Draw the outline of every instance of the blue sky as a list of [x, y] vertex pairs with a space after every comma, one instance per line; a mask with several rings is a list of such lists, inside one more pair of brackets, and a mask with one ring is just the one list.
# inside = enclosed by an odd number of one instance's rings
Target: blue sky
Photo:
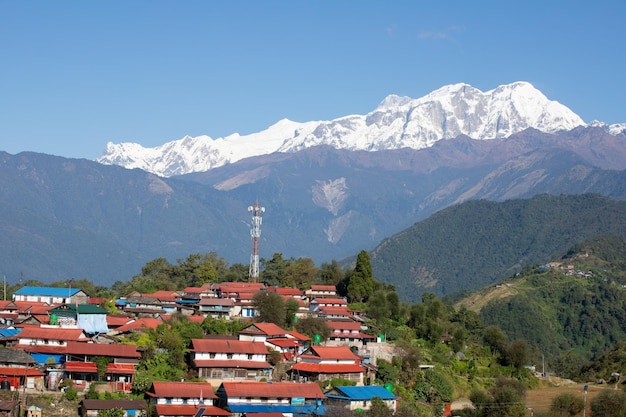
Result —
[[284, 117], [295, 121], [325, 120], [372, 111], [389, 93], [417, 98], [445, 85], [464, 82], [485, 91], [516, 81], [529, 81], [551, 99], [562, 102], [588, 122], [595, 119], [611, 123], [626, 122], [626, 58], [626, 1], [431, 1], [192, 1], [4, 1], [0, 2], [0, 150], [15, 154], [25, 150], [75, 158], [94, 159], [102, 153], [107, 142], [137, 142], [148, 148], [187, 136], [207, 135], [216, 138], [237, 132], [243, 134], [261, 131]]

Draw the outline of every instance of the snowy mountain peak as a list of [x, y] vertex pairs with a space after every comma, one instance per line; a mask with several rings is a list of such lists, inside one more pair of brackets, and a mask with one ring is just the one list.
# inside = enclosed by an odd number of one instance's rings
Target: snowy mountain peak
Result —
[[411, 148], [418, 149], [429, 147], [439, 140], [453, 138], [462, 134], [477, 139], [502, 138], [531, 127], [546, 132], [572, 129], [586, 123], [566, 106], [548, 99], [529, 82], [515, 82], [484, 92], [464, 83], [447, 85], [417, 99], [390, 94], [371, 112], [365, 115], [351, 115], [328, 121], [294, 122], [284, 118], [263, 131], [244, 136], [233, 134], [223, 138], [212, 139], [208, 136], [186, 137], [152, 148], [146, 148], [134, 143], [107, 144], [105, 152], [96, 160], [101, 163], [121, 165], [127, 168], [140, 168], [165, 177], [207, 170], [248, 157], [278, 152], [292, 152], [318, 145], [328, 145], [341, 149], [375, 151], [389, 149]]

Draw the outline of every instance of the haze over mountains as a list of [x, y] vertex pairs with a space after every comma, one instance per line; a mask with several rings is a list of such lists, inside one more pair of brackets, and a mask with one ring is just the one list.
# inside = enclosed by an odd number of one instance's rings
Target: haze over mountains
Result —
[[[110, 145], [106, 164], [30, 153], [0, 155], [0, 241], [0, 263], [9, 280], [19, 276], [49, 282], [71, 278], [86, 278], [103, 285], [131, 278], [149, 261], [162, 256], [172, 262], [193, 253], [215, 252], [230, 263], [250, 261], [249, 206], [257, 199], [265, 208], [260, 246], [260, 258], [270, 258], [278, 251], [285, 257], [310, 257], [318, 264], [355, 255], [362, 249], [372, 250], [382, 241], [445, 207], [473, 199], [505, 200], [531, 197], [539, 193], [562, 194], [598, 193], [613, 199], [626, 200], [626, 142], [621, 125], [586, 124], [568, 108], [548, 100], [528, 83], [516, 83], [483, 93], [466, 85], [447, 86], [419, 100], [390, 96], [374, 111], [364, 116], [348, 116], [331, 121], [299, 123], [284, 121], [258, 134], [213, 140], [206, 138], [185, 138], [148, 151], [135, 144]], [[405, 271], [391, 272], [402, 279], [411, 275]], [[120, 168], [117, 164], [130, 168], [139, 165], [145, 170]]]

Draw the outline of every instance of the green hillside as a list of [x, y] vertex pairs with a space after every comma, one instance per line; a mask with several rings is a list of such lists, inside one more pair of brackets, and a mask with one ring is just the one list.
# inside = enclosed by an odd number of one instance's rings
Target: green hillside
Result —
[[626, 239], [615, 237], [603, 237], [577, 245], [560, 258], [545, 265], [525, 269], [522, 273], [484, 289], [458, 302], [456, 306], [464, 306], [476, 312], [485, 326], [495, 325], [504, 331], [510, 340], [523, 339], [534, 349], [536, 359], [547, 358], [551, 369], [576, 374], [583, 362], [598, 356], [614, 346], [617, 342], [626, 340]]
[[398, 234], [387, 239], [371, 252], [372, 264], [376, 279], [394, 284], [403, 298], [409, 301], [418, 301], [422, 293], [429, 292], [441, 296], [479, 289], [520, 271], [527, 265], [545, 263], [563, 253], [576, 244], [602, 236], [612, 235], [626, 238], [626, 202], [613, 200], [594, 194], [552, 196], [543, 194], [530, 199], [495, 202], [483, 200], [470, 201], [444, 209]]

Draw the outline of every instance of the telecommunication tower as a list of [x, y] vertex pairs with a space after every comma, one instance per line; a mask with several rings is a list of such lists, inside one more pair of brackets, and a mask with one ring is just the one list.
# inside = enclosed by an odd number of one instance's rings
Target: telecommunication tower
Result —
[[261, 233], [261, 229], [262, 219], [261, 215], [265, 210], [265, 208], [260, 206], [257, 200], [254, 205], [248, 207], [248, 211], [253, 213], [250, 233], [252, 240], [252, 251], [249, 270], [249, 280], [252, 282], [257, 282], [259, 275], [259, 240]]

